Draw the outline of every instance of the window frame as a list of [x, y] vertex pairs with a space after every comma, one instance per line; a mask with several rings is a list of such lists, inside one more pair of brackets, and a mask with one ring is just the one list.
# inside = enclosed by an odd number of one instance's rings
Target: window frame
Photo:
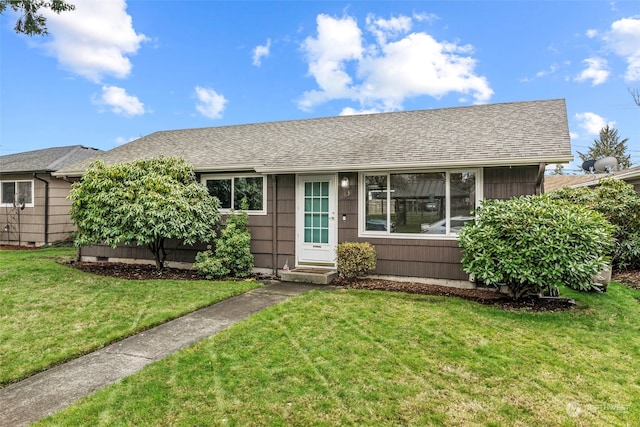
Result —
[[[388, 189], [391, 184], [391, 175], [398, 174], [415, 174], [438, 173], [445, 173], [445, 192], [446, 196], [445, 217], [447, 221], [447, 226], [450, 227], [451, 213], [451, 191], [450, 184], [451, 174], [460, 173], [474, 173], [476, 178], [475, 189], [475, 206], [478, 207], [483, 199], [483, 168], [469, 167], [471, 168], [439, 169], [397, 170], [387, 170], [379, 171], [373, 170], [360, 172], [358, 178], [358, 237], [367, 238], [406, 239], [439, 240], [458, 240], [458, 234], [450, 232], [446, 234], [408, 233], [398, 233], [387, 230], [366, 230], [366, 206], [367, 198], [365, 194], [366, 188], [365, 177], [370, 176], [381, 176], [386, 175]], [[391, 199], [391, 192], [387, 192], [386, 206], [389, 206]], [[387, 224], [389, 224], [391, 215], [390, 209], [387, 209]]]
[[34, 180], [22, 179], [15, 179], [11, 180], [0, 180], [0, 207], [14, 207], [14, 203], [2, 203], [3, 197], [3, 183], [14, 183], [15, 187], [13, 198], [14, 202], [17, 194], [18, 187], [18, 183], [29, 183], [30, 185], [31, 199], [31, 203], [25, 203], [24, 207], [33, 208], [35, 205], [35, 199]]
[[250, 215], [267, 215], [267, 175], [255, 173], [240, 173], [238, 174], [202, 174], [200, 178], [202, 184], [207, 188], [207, 180], [231, 180], [231, 208], [220, 208], [219, 212], [223, 214], [227, 214], [233, 211], [239, 211], [241, 207], [236, 207], [234, 199], [235, 191], [235, 178], [262, 178], [262, 195], [263, 201], [261, 210], [247, 210], [246, 212]]

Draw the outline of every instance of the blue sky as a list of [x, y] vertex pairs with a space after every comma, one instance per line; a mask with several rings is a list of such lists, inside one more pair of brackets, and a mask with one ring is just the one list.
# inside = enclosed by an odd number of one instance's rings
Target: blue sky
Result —
[[[80, 144], [106, 150], [156, 131], [332, 116], [336, 115], [439, 108], [553, 98], [566, 98], [573, 150], [585, 152], [603, 126], [610, 123], [626, 139], [634, 166], [640, 165], [640, 107], [636, 106], [627, 88], [640, 88], [640, 3], [636, 1], [320, 1], [177, 1], [71, 0], [77, 10], [59, 15], [48, 15], [49, 37], [22, 37], [13, 32], [16, 16], [7, 10], [0, 18], [0, 155], [50, 147]], [[575, 170], [582, 162], [578, 159], [565, 170]]]

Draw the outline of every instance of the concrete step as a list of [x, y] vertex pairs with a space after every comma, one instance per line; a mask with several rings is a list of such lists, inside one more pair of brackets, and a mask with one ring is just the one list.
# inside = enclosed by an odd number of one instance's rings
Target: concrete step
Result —
[[280, 276], [281, 280], [285, 281], [317, 284], [324, 285], [328, 284], [338, 275], [337, 270], [308, 268], [297, 268], [287, 271], [281, 271]]

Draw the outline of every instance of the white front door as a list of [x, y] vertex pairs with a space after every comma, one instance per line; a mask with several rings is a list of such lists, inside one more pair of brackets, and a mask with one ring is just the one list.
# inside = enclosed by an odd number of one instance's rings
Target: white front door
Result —
[[314, 176], [298, 176], [297, 180], [296, 203], [296, 265], [334, 268], [337, 237], [336, 207], [337, 203], [337, 177], [333, 175], [316, 175]]

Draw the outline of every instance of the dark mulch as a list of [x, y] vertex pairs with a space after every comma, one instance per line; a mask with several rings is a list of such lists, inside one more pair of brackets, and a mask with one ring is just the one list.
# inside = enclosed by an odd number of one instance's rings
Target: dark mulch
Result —
[[190, 270], [169, 268], [165, 268], [161, 270], [156, 269], [154, 265], [144, 265], [104, 262], [71, 262], [70, 266], [83, 271], [99, 275], [119, 278], [129, 280], [144, 280], [157, 279], [180, 280], [200, 280], [203, 278], [194, 270]]
[[[565, 298], [543, 298], [533, 297], [521, 298], [517, 300], [499, 292], [487, 288], [465, 289], [410, 282], [400, 282], [376, 279], [362, 279], [352, 283], [335, 282], [334, 285], [358, 289], [379, 290], [441, 296], [455, 296], [482, 304], [497, 306], [507, 310], [548, 311], [558, 311], [571, 309], [575, 307], [575, 301]], [[69, 266], [89, 273], [131, 280], [161, 279], [182, 280], [198, 280], [203, 278], [193, 270], [188, 270], [168, 268], [158, 271], [153, 265], [141, 265], [105, 262], [69, 262]], [[615, 271], [612, 279], [633, 288], [640, 289], [640, 269], [631, 271]], [[33, 247], [0, 246], [0, 249], [36, 249]], [[271, 279], [271, 277], [257, 277], [257, 279]]]
[[640, 270], [615, 270], [612, 275], [612, 280], [626, 285], [629, 287], [640, 290]]
[[410, 282], [398, 282], [374, 279], [365, 279], [344, 285], [351, 288], [361, 289], [391, 291], [440, 296], [454, 296], [482, 304], [495, 306], [507, 310], [522, 310], [540, 312], [551, 312], [567, 310], [575, 308], [575, 301], [567, 298], [550, 298], [526, 297], [515, 299], [495, 290], [486, 288], [465, 289]]
[[[387, 291], [413, 293], [440, 296], [456, 296], [482, 304], [492, 305], [507, 309], [518, 309], [532, 311], [554, 311], [567, 310], [576, 306], [572, 301], [565, 298], [551, 299], [529, 298], [523, 298], [516, 300], [496, 291], [481, 288], [473, 289], [464, 289], [409, 282], [400, 282], [376, 279], [361, 279], [353, 283], [337, 282], [333, 285], [358, 289], [382, 290]], [[104, 262], [73, 262], [68, 265], [81, 270], [95, 274], [133, 280], [156, 279], [191, 280], [203, 279], [195, 271], [169, 268], [159, 271], [153, 265], [140, 265]]]

